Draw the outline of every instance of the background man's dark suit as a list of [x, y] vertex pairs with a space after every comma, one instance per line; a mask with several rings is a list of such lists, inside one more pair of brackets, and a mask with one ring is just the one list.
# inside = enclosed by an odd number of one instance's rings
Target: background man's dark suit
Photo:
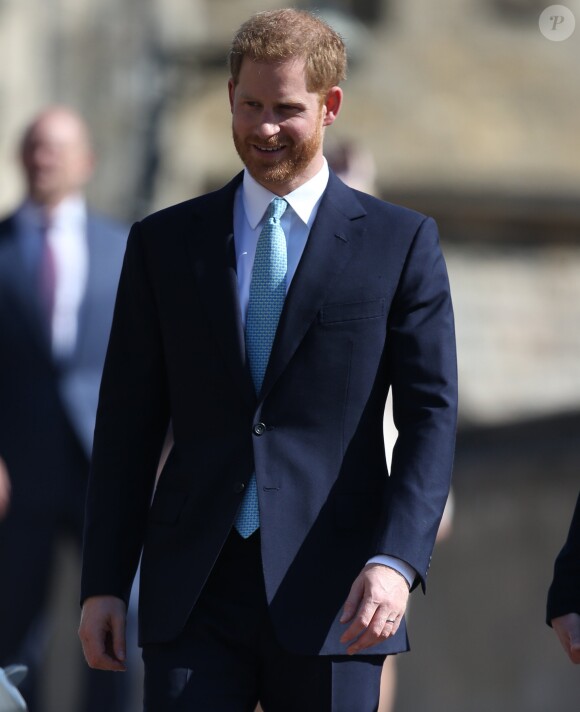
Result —
[[[46, 599], [53, 560], [55, 537], [65, 531], [81, 541], [86, 483], [100, 380], [126, 238], [124, 227], [89, 212], [87, 226], [89, 270], [86, 292], [80, 309], [77, 341], [71, 356], [56, 362], [52, 355], [47, 321], [42, 312], [36, 278], [23, 260], [18, 222], [13, 215], [0, 223], [0, 454], [6, 462], [12, 485], [10, 509], [0, 528], [0, 664], [25, 662], [26, 653], [18, 650], [33, 633]], [[113, 680], [101, 679], [101, 684], [109, 685]], [[33, 637], [37, 645], [42, 638]]]
[[[261, 393], [256, 399], [247, 366], [238, 300], [232, 231], [233, 201], [239, 177], [223, 189], [156, 214], [135, 225], [129, 239], [102, 386], [88, 503], [82, 597], [106, 593], [127, 599], [142, 545], [140, 618], [142, 643], [169, 641], [180, 633], [231, 528], [247, 481], [255, 468], [258, 483], [263, 568], [269, 609], [277, 636], [284, 647], [302, 653], [345, 654], [338, 618], [352, 582], [371, 555], [384, 552], [412, 564], [424, 586], [433, 545], [449, 487], [456, 420], [456, 373], [452, 313], [446, 273], [433, 220], [351, 190], [332, 174], [286, 300]], [[394, 414], [399, 433], [390, 479], [387, 475], [383, 437], [383, 410], [390, 385], [394, 393]], [[159, 451], [171, 417], [175, 442], [149, 509]], [[376, 653], [406, 650], [407, 642], [403, 625], [398, 633], [373, 649]]]

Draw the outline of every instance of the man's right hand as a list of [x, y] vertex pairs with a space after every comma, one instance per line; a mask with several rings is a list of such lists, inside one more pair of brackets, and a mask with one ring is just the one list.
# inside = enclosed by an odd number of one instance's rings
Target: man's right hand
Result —
[[113, 596], [94, 596], [86, 599], [83, 604], [79, 631], [79, 635], [87, 663], [92, 668], [103, 670], [122, 671], [126, 669], [125, 663], [126, 655], [125, 630], [126, 620], [126, 606], [123, 600]]

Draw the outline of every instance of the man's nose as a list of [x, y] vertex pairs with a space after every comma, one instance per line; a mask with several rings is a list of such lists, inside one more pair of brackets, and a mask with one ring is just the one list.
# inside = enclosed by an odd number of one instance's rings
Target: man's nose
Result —
[[264, 112], [261, 116], [257, 129], [258, 135], [262, 138], [268, 138], [277, 135], [280, 130], [279, 122], [277, 120], [273, 112]]

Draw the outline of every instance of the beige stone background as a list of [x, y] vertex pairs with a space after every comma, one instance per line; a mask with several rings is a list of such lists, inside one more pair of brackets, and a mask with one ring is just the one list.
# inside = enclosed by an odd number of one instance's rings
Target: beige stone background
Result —
[[[455, 514], [452, 536], [436, 550], [428, 595], [414, 594], [410, 624], [413, 653], [401, 658], [397, 711], [458, 712], [565, 712], [576, 709], [580, 695], [580, 671], [569, 664], [542, 618], [553, 560], [564, 539], [580, 480], [580, 47], [580, 25], [568, 40], [556, 43], [541, 35], [537, 18], [550, 3], [543, 0], [338, 0], [317, 5], [346, 37], [352, 60], [343, 113], [328, 135], [328, 142], [352, 141], [374, 159], [377, 194], [435, 215], [440, 227], [455, 301], [461, 386], [461, 417], [455, 478]], [[127, 221], [220, 184], [241, 167], [231, 144], [224, 57], [231, 34], [250, 12], [287, 3], [235, 0], [0, 0], [0, 213], [18, 201], [22, 189], [13, 153], [24, 124], [38, 108], [55, 101], [75, 105], [91, 123], [100, 162], [89, 194], [95, 206]], [[50, 677], [46, 687], [49, 712], [75, 712], [76, 558], [63, 543], [54, 591], [56, 631], [48, 657]], [[564, 2], [580, 23], [580, 4]]]

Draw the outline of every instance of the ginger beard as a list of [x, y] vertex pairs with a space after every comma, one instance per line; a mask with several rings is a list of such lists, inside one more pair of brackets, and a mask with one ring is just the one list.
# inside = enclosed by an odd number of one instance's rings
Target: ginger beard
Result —
[[[245, 139], [232, 127], [233, 140], [236, 150], [242, 161], [254, 179], [261, 184], [284, 184], [292, 182], [308, 167], [318, 152], [323, 139], [322, 118], [322, 107], [321, 105], [315, 129], [312, 134], [299, 143], [296, 143], [282, 132], [266, 141], [250, 137]], [[269, 149], [284, 147], [284, 151], [277, 162], [271, 154], [266, 154], [262, 159], [255, 147]]]

